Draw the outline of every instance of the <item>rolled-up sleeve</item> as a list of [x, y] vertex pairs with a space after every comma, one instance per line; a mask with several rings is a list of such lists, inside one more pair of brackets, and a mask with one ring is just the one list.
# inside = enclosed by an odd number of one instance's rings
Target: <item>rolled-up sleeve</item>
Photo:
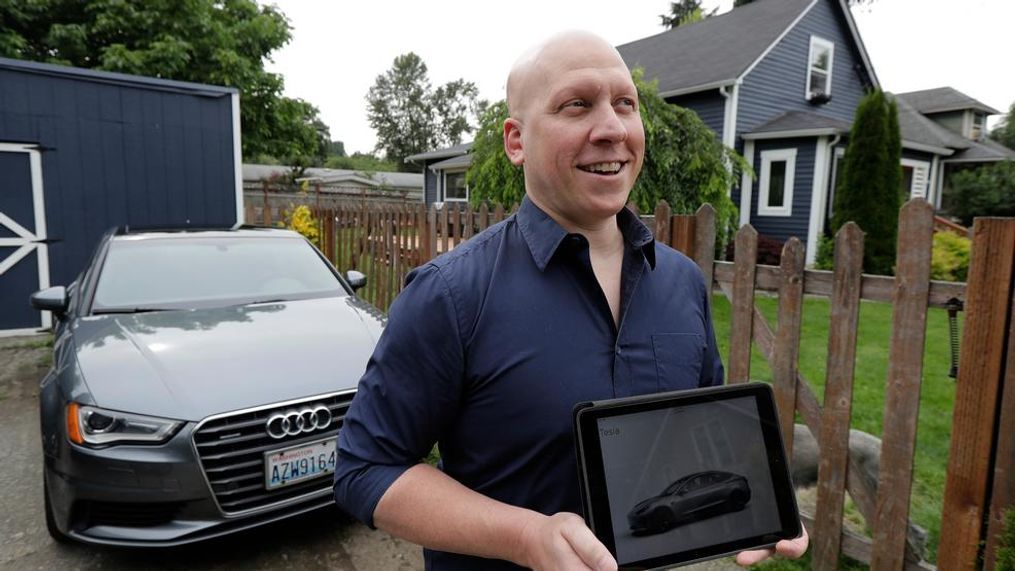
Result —
[[426, 456], [456, 415], [462, 393], [463, 355], [459, 323], [453, 297], [439, 268], [428, 264], [410, 273], [405, 287], [391, 306], [388, 323], [367, 366], [338, 438], [338, 460], [334, 481], [334, 493], [337, 504], [348, 513], [373, 528], [373, 511], [388, 488], [399, 476]]

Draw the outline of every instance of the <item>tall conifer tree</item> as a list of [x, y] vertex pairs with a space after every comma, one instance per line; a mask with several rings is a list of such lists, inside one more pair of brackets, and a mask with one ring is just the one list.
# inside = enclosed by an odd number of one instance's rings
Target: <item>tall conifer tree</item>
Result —
[[896, 103], [879, 90], [875, 90], [863, 98], [857, 109], [843, 164], [843, 173], [836, 191], [834, 204], [833, 231], [837, 230], [848, 221], [855, 221], [865, 233], [864, 269], [868, 273], [891, 275], [895, 256], [898, 212], [901, 206], [901, 142]]

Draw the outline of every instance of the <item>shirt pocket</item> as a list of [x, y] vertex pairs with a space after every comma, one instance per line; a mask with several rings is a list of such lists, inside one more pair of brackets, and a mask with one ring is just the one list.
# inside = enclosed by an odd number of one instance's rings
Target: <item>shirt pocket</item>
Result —
[[659, 390], [664, 391], [693, 388], [698, 387], [702, 367], [702, 363], [705, 347], [703, 335], [696, 333], [666, 333], [651, 335], [656, 366], [657, 378]]

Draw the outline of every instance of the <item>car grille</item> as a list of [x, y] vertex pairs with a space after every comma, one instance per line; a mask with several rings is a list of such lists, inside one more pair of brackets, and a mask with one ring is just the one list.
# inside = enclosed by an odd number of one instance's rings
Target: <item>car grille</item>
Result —
[[[214, 418], [201, 424], [194, 434], [194, 441], [204, 471], [217, 502], [224, 513], [233, 514], [296, 498], [331, 487], [331, 478], [321, 477], [270, 490], [265, 489], [264, 452], [320, 440], [337, 435], [354, 394], [350, 392], [326, 397], [319, 397], [267, 408]], [[276, 413], [323, 403], [332, 413], [332, 423], [322, 430], [276, 439], [267, 434], [265, 425], [269, 417]]]

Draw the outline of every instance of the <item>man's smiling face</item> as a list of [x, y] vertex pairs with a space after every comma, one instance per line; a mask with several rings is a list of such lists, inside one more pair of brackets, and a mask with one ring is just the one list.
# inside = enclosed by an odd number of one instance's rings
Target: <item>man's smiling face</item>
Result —
[[534, 202], [553, 216], [580, 227], [589, 227], [611, 218], [624, 206], [642, 165], [645, 143], [636, 90], [627, 67], [613, 48], [600, 39], [586, 35], [564, 36], [544, 46], [519, 74], [509, 81], [509, 103], [513, 111], [505, 127], [505, 147], [513, 163], [524, 165], [526, 191]]

